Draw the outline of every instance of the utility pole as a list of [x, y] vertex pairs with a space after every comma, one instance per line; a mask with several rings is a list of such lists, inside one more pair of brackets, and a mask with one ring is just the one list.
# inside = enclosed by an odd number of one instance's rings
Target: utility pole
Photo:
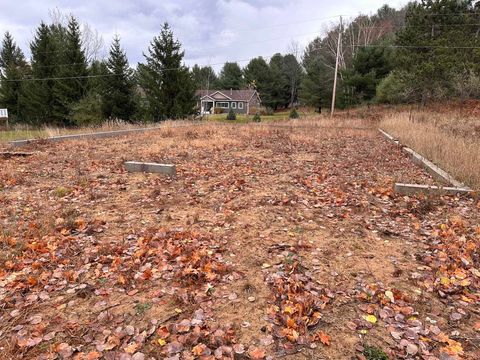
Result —
[[333, 117], [335, 107], [336, 93], [336, 89], [338, 73], [339, 61], [339, 56], [340, 50], [341, 40], [343, 29], [342, 20], [342, 16], [340, 16], [340, 23], [338, 39], [336, 57], [336, 61], [334, 78], [333, 89], [332, 99], [331, 110], [331, 116]]

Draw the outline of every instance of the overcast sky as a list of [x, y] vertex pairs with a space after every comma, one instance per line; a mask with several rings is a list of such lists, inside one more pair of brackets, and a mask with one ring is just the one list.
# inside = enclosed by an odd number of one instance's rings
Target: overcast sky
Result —
[[[386, 0], [346, 0], [342, 1], [322, 0], [82, 0], [44, 1], [32, 0], [0, 0], [0, 33], [10, 31], [21, 48], [29, 55], [28, 45], [33, 37], [34, 30], [41, 20], [50, 21], [49, 10], [57, 9], [64, 13], [72, 13], [82, 22], [87, 22], [102, 35], [107, 49], [115, 33], [119, 34], [132, 66], [143, 61], [143, 55], [153, 37], [158, 34], [162, 23], [168, 21], [184, 48], [186, 65], [211, 65], [218, 71], [224, 61], [237, 61], [244, 67], [250, 58], [258, 56], [268, 57], [277, 52], [286, 52], [293, 40], [303, 47], [311, 40], [322, 33], [329, 22], [338, 21], [338, 15], [344, 15], [350, 18], [359, 13], [374, 13]], [[407, 1], [389, 1], [388, 5], [397, 8]]]

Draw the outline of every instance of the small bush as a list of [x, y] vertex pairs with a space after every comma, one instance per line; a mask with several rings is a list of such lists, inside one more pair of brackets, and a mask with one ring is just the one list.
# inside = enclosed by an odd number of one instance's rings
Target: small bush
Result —
[[62, 198], [68, 195], [72, 192], [71, 189], [69, 189], [61, 186], [55, 189], [55, 195], [60, 198]]
[[289, 118], [292, 119], [298, 119], [299, 117], [299, 115], [295, 107], [293, 107], [290, 112], [289, 114]]
[[214, 114], [221, 114], [225, 111], [224, 110], [223, 108], [215, 107], [214, 110]]
[[254, 115], [253, 120], [253, 122], [261, 122], [261, 117], [259, 113], [258, 112]]
[[227, 120], [231, 120], [232, 121], [236, 120], [236, 115], [234, 111], [232, 110], [234, 109], [230, 109], [230, 110], [226, 118]]
[[373, 346], [365, 345], [364, 349], [363, 354], [367, 360], [389, 360], [389, 359], [386, 353], [381, 349], [377, 347]]
[[76, 103], [71, 106], [72, 116], [72, 121], [74, 125], [79, 126], [85, 126], [96, 125], [100, 124], [104, 120], [102, 110], [102, 102], [100, 96], [91, 93], [86, 96]]
[[415, 79], [408, 74], [393, 71], [384, 79], [383, 79], [377, 87], [376, 94], [376, 101], [380, 103], [399, 104], [397, 103], [412, 102], [415, 98], [415, 92], [413, 88], [412, 84], [414, 84]]

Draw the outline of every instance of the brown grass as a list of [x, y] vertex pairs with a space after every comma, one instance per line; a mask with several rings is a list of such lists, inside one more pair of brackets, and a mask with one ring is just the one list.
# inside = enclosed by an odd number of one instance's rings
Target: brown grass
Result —
[[480, 131], [480, 120], [473, 117], [463, 117], [460, 112], [443, 114], [427, 111], [421, 111], [409, 112], [405, 111], [387, 114], [381, 122], [380, 127], [399, 139], [403, 144], [407, 145], [441, 167], [454, 177], [475, 189], [480, 189], [480, 139], [478, 135]]

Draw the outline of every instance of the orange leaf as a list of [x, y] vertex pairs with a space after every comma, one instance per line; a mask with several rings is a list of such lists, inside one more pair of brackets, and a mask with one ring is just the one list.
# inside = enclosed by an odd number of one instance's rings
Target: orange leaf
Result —
[[117, 279], [118, 283], [119, 283], [123, 285], [126, 284], [126, 280], [124, 276], [123, 275], [119, 275], [118, 280]]
[[96, 351], [92, 351], [87, 354], [85, 359], [88, 360], [96, 360], [100, 358], [101, 356], [102, 355], [98, 352]]
[[192, 353], [197, 356], [201, 356], [204, 352], [206, 349], [206, 345], [205, 345], [201, 343], [192, 348]]
[[331, 337], [322, 331], [319, 331], [317, 335], [322, 344], [327, 345], [325, 346], [330, 346], [331, 341]]
[[257, 360], [264, 359], [266, 355], [264, 350], [263, 350], [259, 348], [252, 348], [248, 353], [252, 360]]
[[138, 344], [134, 343], [132, 343], [128, 345], [124, 348], [124, 351], [130, 354], [133, 354], [138, 348]]
[[148, 280], [151, 279], [151, 278], [153, 274], [151, 269], [147, 268], [143, 273], [143, 278], [144, 280]]

